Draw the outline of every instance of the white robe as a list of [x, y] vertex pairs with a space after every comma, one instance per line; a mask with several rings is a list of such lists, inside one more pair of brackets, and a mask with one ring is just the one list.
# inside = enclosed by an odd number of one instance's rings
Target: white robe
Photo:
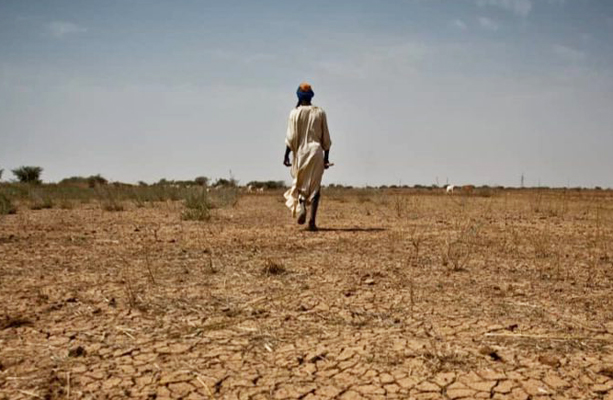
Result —
[[293, 217], [301, 211], [300, 199], [304, 200], [306, 205], [310, 204], [315, 194], [319, 190], [324, 170], [324, 151], [330, 150], [331, 142], [325, 112], [321, 108], [314, 106], [300, 106], [291, 111], [289, 119], [285, 143], [293, 153], [291, 172], [293, 179], [292, 187], [284, 194], [286, 205], [292, 212]]

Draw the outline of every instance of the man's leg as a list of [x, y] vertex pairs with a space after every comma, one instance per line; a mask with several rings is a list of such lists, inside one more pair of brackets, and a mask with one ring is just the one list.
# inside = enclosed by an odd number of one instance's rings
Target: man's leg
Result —
[[316, 221], [316, 217], [320, 199], [320, 191], [318, 190], [313, 198], [312, 204], [311, 207], [311, 216], [309, 222], [309, 230], [313, 231], [317, 230]]
[[306, 202], [303, 196], [301, 194], [299, 197], [300, 207], [300, 211], [297, 222], [301, 225], [305, 223], [306, 221], [307, 211]]

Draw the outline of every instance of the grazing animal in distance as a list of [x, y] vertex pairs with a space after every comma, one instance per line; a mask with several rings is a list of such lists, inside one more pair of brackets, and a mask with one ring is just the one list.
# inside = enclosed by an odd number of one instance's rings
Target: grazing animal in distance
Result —
[[455, 187], [454, 185], [447, 185], [446, 188], [446, 193], [449, 194], [453, 194]]

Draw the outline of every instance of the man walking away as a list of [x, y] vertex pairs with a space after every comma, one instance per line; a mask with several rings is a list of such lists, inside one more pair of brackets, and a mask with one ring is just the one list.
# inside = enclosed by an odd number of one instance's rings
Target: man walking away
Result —
[[[309, 83], [302, 83], [297, 90], [298, 104], [290, 113], [285, 143], [286, 147], [284, 159], [284, 165], [291, 168], [291, 174], [293, 178], [292, 187], [284, 194], [286, 205], [292, 212], [293, 217], [298, 216], [298, 224], [305, 224], [307, 215], [307, 207], [311, 205], [311, 213], [308, 228], [312, 231], [317, 231], [316, 216], [320, 198], [320, 186], [324, 170], [330, 166], [329, 155], [331, 143], [326, 116], [324, 110], [311, 104], [311, 99], [315, 95]], [[294, 154], [292, 163], [289, 158], [290, 152]]]

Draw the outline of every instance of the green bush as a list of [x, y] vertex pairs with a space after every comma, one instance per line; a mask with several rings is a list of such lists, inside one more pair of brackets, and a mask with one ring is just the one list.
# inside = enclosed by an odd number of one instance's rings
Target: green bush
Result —
[[25, 183], [30, 183], [39, 184], [42, 182], [40, 178], [41, 174], [42, 174], [43, 168], [35, 166], [23, 166], [16, 169], [12, 170], [12, 172], [17, 178], [20, 182]]

